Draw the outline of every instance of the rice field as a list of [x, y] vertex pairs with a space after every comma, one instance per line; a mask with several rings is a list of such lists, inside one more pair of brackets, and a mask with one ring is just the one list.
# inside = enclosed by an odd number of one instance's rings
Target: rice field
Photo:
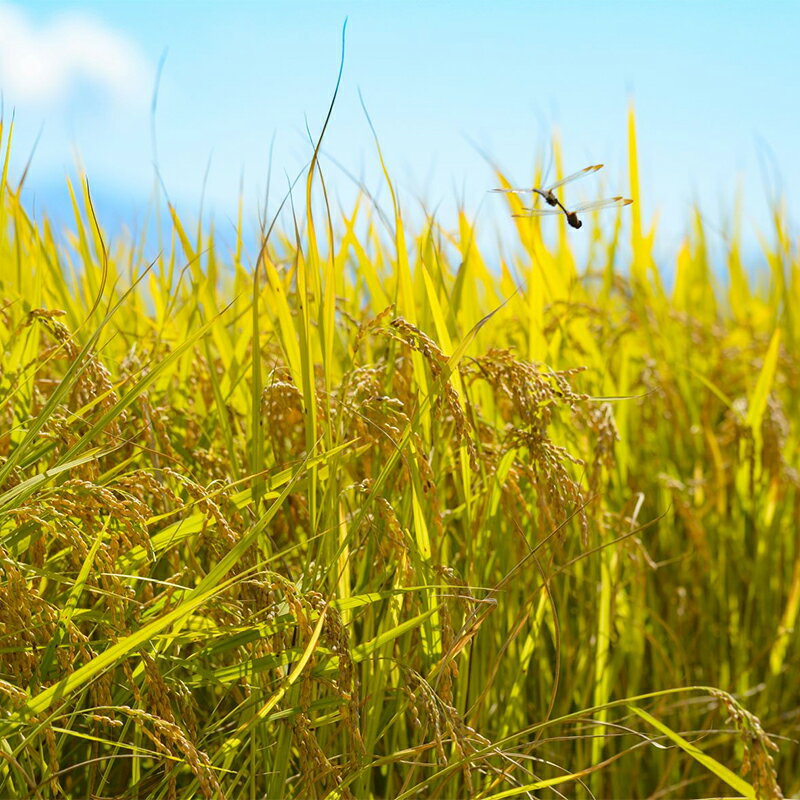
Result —
[[[248, 252], [242, 208], [234, 245], [223, 247], [214, 230], [176, 213], [157, 259], [147, 262], [144, 239], [109, 238], [92, 205], [89, 181], [70, 186], [76, 214], [67, 238], [22, 207], [19, 176], [9, 174], [10, 130], [3, 132], [0, 206], [0, 797], [61, 798], [605, 798], [778, 798], [800, 794], [800, 645], [800, 501], [798, 465], [800, 398], [800, 262], [784, 209], [777, 206], [756, 263], [744, 258], [737, 225], [726, 233], [723, 266], [712, 264], [706, 226], [696, 211], [688, 238], [668, 264], [656, 259], [657, 230], [642, 219], [633, 112], [629, 124], [629, 207], [585, 218], [582, 231], [571, 231], [564, 217], [514, 218], [514, 239], [487, 250], [468, 215], [410, 226], [386, 170], [392, 203], [379, 207], [365, 193], [351, 209], [330, 208], [317, 159], [293, 197], [295, 225], [263, 225], [259, 251]], [[502, 202], [517, 214], [523, 200], [509, 193]], [[584, 257], [574, 251], [578, 236], [590, 244]]]

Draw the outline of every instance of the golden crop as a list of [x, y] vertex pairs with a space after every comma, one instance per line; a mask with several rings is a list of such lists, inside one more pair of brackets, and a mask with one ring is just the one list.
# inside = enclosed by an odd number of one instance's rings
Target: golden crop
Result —
[[[515, 219], [517, 240], [503, 243], [509, 258], [479, 250], [473, 223], [461, 212], [453, 230], [430, 217], [420, 232], [406, 227], [397, 200], [386, 218], [364, 196], [350, 212], [320, 215], [314, 173], [298, 230], [275, 230], [259, 254], [248, 261], [241, 231], [231, 252], [221, 252], [214, 231], [189, 232], [172, 208], [172, 236], [154, 263], [144, 263], [142, 241], [107, 241], [95, 217], [86, 181], [74, 195], [75, 224], [67, 243], [25, 213], [5, 163], [0, 190], [0, 797], [446, 798], [739, 796], [773, 798], [799, 791], [800, 648], [795, 630], [800, 602], [800, 498], [797, 473], [800, 408], [800, 262], [780, 212], [757, 265], [743, 264], [737, 229], [729, 232], [724, 272], [712, 270], [700, 217], [675, 260], [675, 284], [666, 287], [641, 215], [633, 122], [630, 118], [631, 205], [572, 233], [563, 218]], [[588, 237], [588, 256], [578, 264], [570, 236]]]

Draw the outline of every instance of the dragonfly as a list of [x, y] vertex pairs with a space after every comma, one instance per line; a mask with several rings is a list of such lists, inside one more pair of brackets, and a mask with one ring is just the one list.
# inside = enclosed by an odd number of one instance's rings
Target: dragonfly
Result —
[[519, 188], [495, 189], [492, 191], [502, 193], [514, 193], [518, 194], [533, 193], [541, 195], [550, 206], [557, 206], [561, 204], [554, 193], [557, 189], [580, 178], [593, 173], [602, 168], [604, 164], [597, 164], [585, 168], [567, 176], [546, 188], [535, 188], [537, 187], [523, 189]]
[[513, 217], [524, 218], [565, 213], [568, 224], [575, 229], [582, 227], [582, 223], [577, 214], [614, 207], [622, 207], [633, 203], [632, 199], [618, 196], [601, 200], [584, 203], [569, 210], [557, 201], [558, 208], [546, 208], [542, 209], [524, 208], [522, 213], [512, 215]]
[[609, 207], [616, 207], [630, 204], [632, 200], [620, 197], [615, 197], [583, 204], [570, 211], [561, 202], [555, 194], [555, 190], [575, 180], [595, 172], [602, 168], [603, 164], [595, 164], [587, 167], [563, 178], [546, 188], [533, 187], [529, 189], [512, 188], [492, 190], [501, 193], [514, 193], [518, 194], [531, 193], [541, 196], [551, 208], [547, 209], [524, 209], [525, 213], [511, 215], [515, 217], [529, 217], [550, 214], [564, 214], [571, 227], [578, 228], [582, 227], [582, 222], [576, 214]]

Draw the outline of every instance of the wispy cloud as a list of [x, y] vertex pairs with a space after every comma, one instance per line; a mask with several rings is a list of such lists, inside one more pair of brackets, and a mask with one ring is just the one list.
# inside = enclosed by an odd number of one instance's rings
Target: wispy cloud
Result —
[[146, 102], [152, 85], [153, 69], [133, 42], [96, 19], [84, 14], [63, 13], [42, 24], [27, 16], [18, 6], [0, 2], [0, 86], [7, 100], [16, 105], [22, 104], [53, 105], [69, 101], [83, 86], [101, 90], [110, 100], [125, 104]]

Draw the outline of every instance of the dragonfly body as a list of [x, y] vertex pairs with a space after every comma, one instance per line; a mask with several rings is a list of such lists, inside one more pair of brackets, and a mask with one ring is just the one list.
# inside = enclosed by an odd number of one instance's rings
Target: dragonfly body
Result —
[[545, 190], [536, 188], [532, 188], [531, 191], [539, 195], [544, 198], [547, 203], [551, 206], [555, 206], [559, 205], [559, 201], [551, 189], [549, 190]]

